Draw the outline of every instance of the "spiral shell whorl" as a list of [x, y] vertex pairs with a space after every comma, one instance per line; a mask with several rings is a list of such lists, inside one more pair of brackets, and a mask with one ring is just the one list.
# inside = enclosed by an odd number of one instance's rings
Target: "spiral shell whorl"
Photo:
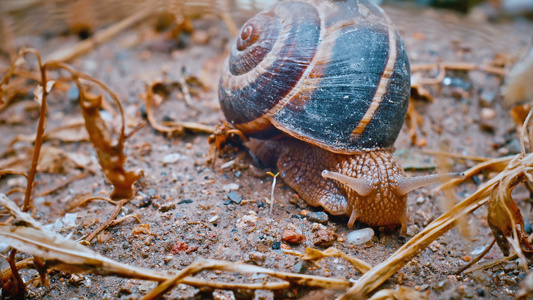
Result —
[[347, 154], [367, 149], [392, 147], [403, 123], [408, 104], [410, 83], [409, 62], [402, 42], [396, 29], [380, 8], [365, 0], [328, 1], [311, 0], [304, 2], [282, 2], [257, 15], [244, 25], [225, 65], [219, 88], [221, 107], [227, 119], [247, 135], [266, 138], [276, 128], [294, 137], [314, 144], [330, 151]]
[[[242, 28], [237, 41], [232, 48], [221, 79], [219, 94], [222, 109], [227, 119], [239, 128], [238, 124], [247, 123], [261, 118], [292, 90], [310, 64], [319, 43], [320, 27], [318, 13], [312, 5], [304, 3], [288, 2], [275, 5], [268, 10], [257, 15], [247, 22]], [[243, 40], [242, 36], [247, 36], [249, 30], [260, 35], [254, 43]], [[248, 130], [243, 130], [250, 135]]]

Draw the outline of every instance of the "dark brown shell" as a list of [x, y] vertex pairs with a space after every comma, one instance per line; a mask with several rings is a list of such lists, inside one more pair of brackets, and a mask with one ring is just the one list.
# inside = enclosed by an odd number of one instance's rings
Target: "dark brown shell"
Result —
[[410, 74], [408, 58], [402, 41], [395, 27], [379, 7], [366, 0], [329, 1], [317, 0], [301, 2], [288, 1], [276, 4], [253, 17], [243, 26], [226, 62], [220, 83], [219, 96], [221, 107], [227, 119], [237, 128], [249, 136], [263, 138], [278, 134], [280, 130], [294, 137], [314, 144], [333, 152], [350, 154], [365, 149], [392, 148], [402, 126], [409, 102]]

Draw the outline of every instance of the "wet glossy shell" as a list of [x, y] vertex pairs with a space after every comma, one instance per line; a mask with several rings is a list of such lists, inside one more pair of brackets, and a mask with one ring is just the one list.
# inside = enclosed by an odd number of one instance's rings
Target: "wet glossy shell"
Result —
[[380, 8], [372, 3], [363, 0], [329, 1], [319, 0], [302, 2], [288, 1], [277, 4], [256, 15], [243, 26], [226, 62], [219, 86], [219, 97], [222, 109], [226, 117], [236, 128], [253, 137], [266, 138], [282, 131], [292, 136], [337, 153], [353, 153], [362, 149], [391, 148], [402, 126], [408, 105], [410, 85], [409, 63], [403, 44], [396, 28]]

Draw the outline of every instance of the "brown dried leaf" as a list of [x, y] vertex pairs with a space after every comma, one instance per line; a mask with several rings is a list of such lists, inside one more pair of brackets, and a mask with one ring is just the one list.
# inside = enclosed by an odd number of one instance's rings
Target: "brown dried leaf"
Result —
[[509, 239], [513, 238], [518, 240], [521, 249], [528, 259], [533, 259], [533, 247], [527, 239], [527, 235], [524, 230], [524, 222], [520, 210], [511, 197], [511, 192], [512, 188], [504, 187], [502, 192], [494, 195], [491, 198], [488, 202], [488, 216], [487, 220], [499, 247], [504, 255], [507, 256], [510, 254], [509, 249], [510, 251]]
[[510, 114], [512, 118], [516, 125], [517, 124], [522, 125], [525, 121], [531, 109], [532, 107], [533, 109], [533, 104], [529, 103], [527, 104], [519, 105], [515, 106], [510, 110]]
[[40, 230], [44, 227], [38, 222], [32, 218], [30, 214], [20, 211], [19, 207], [14, 203], [7, 198], [5, 194], [0, 193], [0, 204], [3, 208], [7, 209], [9, 213], [13, 216], [19, 221], [21, 221], [28, 225]]
[[80, 100], [80, 105], [82, 109], [82, 114], [85, 119], [85, 126], [89, 135], [90, 140], [97, 152], [99, 162], [107, 178], [113, 184], [114, 188], [110, 195], [111, 199], [131, 199], [134, 194], [133, 184], [142, 176], [142, 172], [138, 171], [125, 171], [124, 166], [126, 161], [126, 157], [123, 152], [124, 138], [123, 132], [116, 141], [113, 141], [111, 134], [100, 114], [100, 110], [102, 103], [102, 97], [98, 96], [94, 98], [86, 97]]

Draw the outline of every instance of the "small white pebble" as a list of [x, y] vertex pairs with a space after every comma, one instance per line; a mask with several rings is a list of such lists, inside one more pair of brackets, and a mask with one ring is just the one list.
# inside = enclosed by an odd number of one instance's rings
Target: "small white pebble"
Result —
[[182, 155], [178, 153], [170, 153], [172, 154], [167, 154], [163, 159], [163, 163], [170, 164], [170, 163], [174, 163], [181, 159], [182, 157]]
[[422, 195], [418, 196], [416, 199], [416, 203], [419, 204], [423, 204], [425, 201], [426, 200], [424, 196]]
[[347, 235], [347, 239], [348, 243], [354, 244], [357, 245], [363, 244], [371, 240], [374, 235], [374, 230], [371, 228], [363, 228], [365, 229], [356, 230], [351, 232]]
[[419, 232], [419, 228], [418, 226], [413, 224], [413, 225], [408, 226], [406, 231], [406, 235], [411, 237], [415, 235]]
[[220, 218], [218, 217], [220, 216], [216, 215], [211, 218], [209, 220], [210, 223], [214, 223], [218, 221], [217, 220]]
[[227, 192], [234, 190], [238, 190], [240, 186], [238, 184], [234, 183], [229, 183], [231, 184], [227, 184], [223, 186], [223, 190]]
[[479, 246], [481, 247], [476, 247], [472, 252], [471, 250], [470, 255], [476, 256], [481, 254], [485, 249], [485, 247], [483, 246]]
[[496, 110], [491, 108], [483, 108], [481, 111], [481, 118], [484, 119], [493, 119], [496, 115]]

